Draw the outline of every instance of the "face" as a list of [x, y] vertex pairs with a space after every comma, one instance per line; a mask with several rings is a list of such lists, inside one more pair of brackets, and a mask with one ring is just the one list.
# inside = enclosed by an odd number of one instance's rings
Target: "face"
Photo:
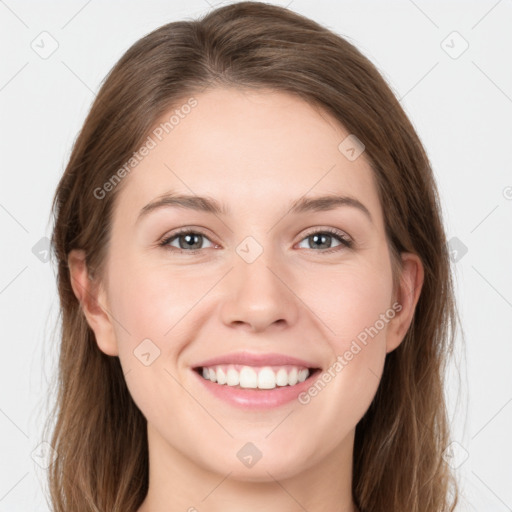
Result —
[[[405, 334], [417, 296], [403, 291], [414, 288], [405, 268], [402, 296], [393, 294], [390, 254], [374, 176], [364, 152], [356, 159], [350, 149], [349, 133], [332, 117], [285, 93], [216, 89], [195, 96], [197, 102], [161, 140], [151, 135], [156, 144], [124, 180], [116, 201], [105, 274], [97, 297], [106, 314], [87, 313], [101, 351], [120, 358], [129, 391], [148, 422], [149, 441], [171, 460], [185, 460], [204, 470], [250, 481], [290, 477], [351, 453], [354, 429], [375, 396], [387, 352], [395, 349]], [[326, 195], [335, 200], [313, 201]], [[175, 108], [160, 119], [168, 121]], [[177, 195], [193, 198], [176, 202]]]

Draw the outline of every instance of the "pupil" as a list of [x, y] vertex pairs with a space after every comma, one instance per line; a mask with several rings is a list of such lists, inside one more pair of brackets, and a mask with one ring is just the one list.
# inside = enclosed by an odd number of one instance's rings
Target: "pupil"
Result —
[[194, 238], [198, 239], [202, 236], [200, 235], [190, 234], [186, 234], [181, 237], [185, 239], [185, 243], [186, 245], [184, 246], [180, 243], [181, 248], [200, 248], [198, 247], [194, 247], [194, 245], [195, 245], [193, 240]]
[[[311, 239], [313, 239], [314, 243], [320, 241], [320, 245], [326, 245], [324, 244], [326, 243], [322, 244], [321, 240], [323, 239], [324, 241], [327, 240], [329, 241], [331, 237], [330, 235], [318, 234], [314, 234], [316, 235], [312, 235]], [[328, 243], [327, 245], [329, 245]]]

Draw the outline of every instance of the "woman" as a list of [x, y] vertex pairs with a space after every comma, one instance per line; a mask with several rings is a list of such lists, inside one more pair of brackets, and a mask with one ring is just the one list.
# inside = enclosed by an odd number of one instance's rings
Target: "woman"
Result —
[[49, 473], [52, 505], [56, 511], [84, 510], [125, 512], [265, 510], [439, 512], [455, 509], [458, 488], [442, 455], [450, 440], [443, 395], [443, 370], [453, 345], [456, 310], [438, 195], [428, 158], [409, 120], [377, 69], [350, 43], [312, 21], [283, 8], [255, 2], [242, 2], [217, 9], [200, 20], [167, 24], [133, 44], [108, 75], [84, 124], [54, 198], [55, 223], [53, 241], [62, 311], [62, 344], [52, 444], [59, 454]]

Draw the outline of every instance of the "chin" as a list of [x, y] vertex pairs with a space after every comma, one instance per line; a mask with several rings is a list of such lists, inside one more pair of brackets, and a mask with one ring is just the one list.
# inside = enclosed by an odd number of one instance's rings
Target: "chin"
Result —
[[231, 459], [224, 465], [211, 468], [215, 472], [225, 475], [229, 474], [229, 479], [244, 482], [251, 482], [253, 483], [287, 479], [306, 469], [306, 463], [300, 464], [296, 458], [282, 457], [275, 454], [268, 454], [266, 457], [264, 452], [258, 460], [241, 462], [235, 453], [235, 462]]

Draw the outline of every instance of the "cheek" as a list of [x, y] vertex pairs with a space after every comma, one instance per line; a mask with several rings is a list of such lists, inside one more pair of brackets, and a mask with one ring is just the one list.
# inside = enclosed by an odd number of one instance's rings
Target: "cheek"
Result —
[[389, 322], [395, 315], [395, 311], [392, 307], [392, 278], [390, 264], [384, 259], [376, 259], [364, 265], [348, 265], [336, 271], [325, 269], [325, 275], [317, 273], [314, 287], [310, 286], [303, 289], [307, 294], [307, 302], [318, 317], [324, 343], [328, 344], [331, 357], [329, 366], [315, 383], [299, 400], [309, 409], [308, 414], [315, 417], [323, 424], [337, 424], [341, 432], [348, 432], [361, 418], [371, 403], [379, 384], [386, 355], [386, 333]]
[[[119, 351], [119, 357], [131, 396], [141, 411], [154, 421], [159, 415], [170, 417], [172, 410], [165, 411], [165, 403], [184, 403], [189, 399], [173, 378], [180, 378], [179, 370], [175, 365], [182, 351], [194, 336], [189, 314], [212, 285], [207, 279], [188, 278], [183, 271], [166, 269], [142, 262], [118, 267], [110, 272], [110, 306], [112, 315], [116, 319], [113, 323]], [[168, 401], [162, 401], [163, 396], [168, 397]]]
[[336, 355], [342, 353], [349, 348], [350, 341], [359, 337], [364, 340], [366, 330], [377, 324], [378, 331], [385, 335], [386, 323], [382, 324], [383, 315], [391, 308], [392, 290], [391, 268], [387, 260], [383, 259], [379, 261], [354, 261], [337, 268], [327, 267], [315, 269], [315, 273], [307, 277], [301, 277], [300, 286], [301, 290], [300, 297], [316, 317], [322, 333], [329, 342]]
[[[115, 326], [121, 344], [127, 344], [127, 348], [120, 346], [120, 350], [133, 349], [135, 345], [146, 338], [153, 340], [159, 347], [162, 352], [170, 350], [177, 351], [180, 347], [176, 344], [177, 334], [186, 322], [181, 322], [193, 309], [214, 283], [216, 276], [202, 278], [200, 274], [191, 272], [178, 268], [171, 269], [146, 262], [134, 264], [126, 272], [129, 278], [124, 277], [120, 268], [111, 273], [111, 307], [113, 315], [126, 329], [121, 329], [119, 325]], [[130, 333], [128, 337], [126, 331]]]

